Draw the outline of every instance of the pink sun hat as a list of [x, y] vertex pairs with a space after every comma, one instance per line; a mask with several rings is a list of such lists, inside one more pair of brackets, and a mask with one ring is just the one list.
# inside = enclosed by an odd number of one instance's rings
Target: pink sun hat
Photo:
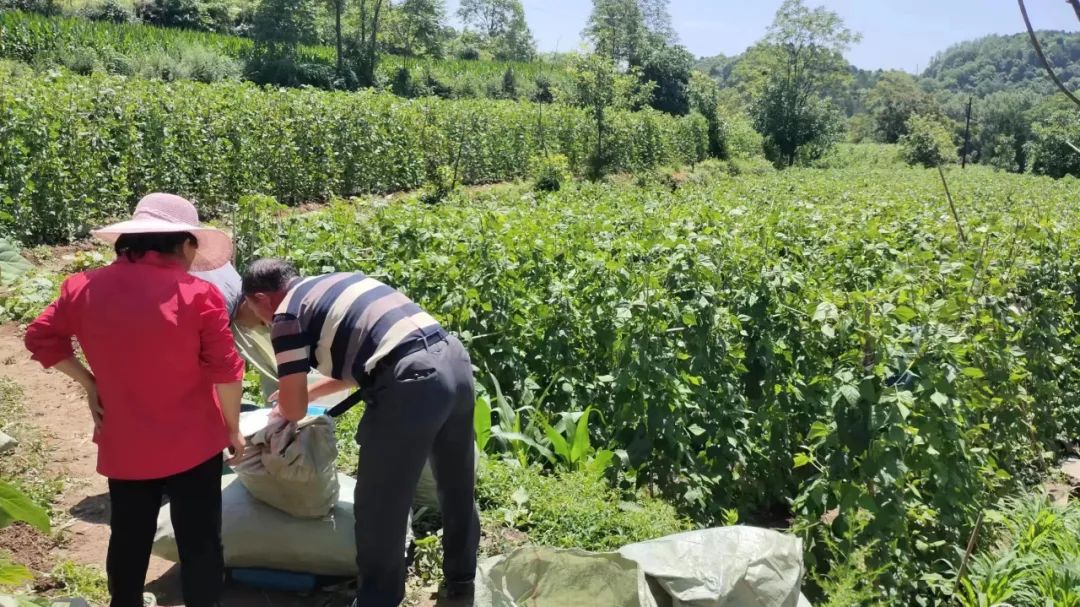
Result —
[[198, 240], [198, 250], [190, 271], [208, 271], [217, 269], [230, 262], [233, 254], [233, 245], [229, 235], [220, 230], [203, 226], [199, 221], [197, 210], [191, 202], [179, 196], [163, 193], [152, 193], [142, 198], [138, 203], [131, 219], [91, 231], [92, 235], [113, 245], [122, 234], [130, 234], [190, 232]]

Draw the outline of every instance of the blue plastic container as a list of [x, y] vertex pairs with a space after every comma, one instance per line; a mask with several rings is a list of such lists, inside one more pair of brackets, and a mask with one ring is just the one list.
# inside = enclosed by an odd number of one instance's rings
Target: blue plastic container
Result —
[[245, 569], [231, 569], [231, 579], [236, 582], [257, 588], [281, 592], [304, 593], [314, 592], [319, 587], [319, 580], [317, 576], [311, 574], [287, 572], [283, 571], [264, 569], [245, 568]]

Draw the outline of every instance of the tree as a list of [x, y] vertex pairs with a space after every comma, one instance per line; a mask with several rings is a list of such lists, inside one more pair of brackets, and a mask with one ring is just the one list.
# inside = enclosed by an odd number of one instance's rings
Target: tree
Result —
[[699, 71], [693, 71], [687, 86], [687, 94], [691, 110], [701, 113], [706, 119], [708, 126], [709, 150], [710, 156], [721, 158], [727, 155], [724, 144], [723, 135], [723, 126], [721, 122], [719, 110], [721, 102], [721, 93], [719, 85], [708, 76]]
[[915, 78], [905, 72], [893, 71], [883, 75], [869, 92], [867, 100], [869, 111], [874, 120], [876, 134], [879, 141], [886, 143], [896, 143], [900, 137], [906, 134], [908, 121], [914, 115], [931, 115], [940, 113], [937, 103], [932, 96], [921, 88]]
[[329, 87], [333, 85], [333, 73], [326, 67], [321, 74], [318, 67], [301, 63], [298, 54], [298, 46], [315, 40], [317, 35], [315, 6], [313, 0], [261, 0], [254, 16], [252, 34], [255, 41], [255, 48], [245, 69], [253, 81], [263, 84], [271, 84], [283, 86], [295, 86], [306, 84]]
[[632, 65], [638, 64], [648, 41], [648, 31], [638, 0], [593, 0], [594, 7], [584, 32], [584, 37], [591, 42], [596, 53], [617, 63], [623, 62]]
[[779, 9], [764, 41], [763, 51], [771, 56], [769, 63], [776, 66], [766, 76], [766, 87], [755, 108], [755, 125], [765, 138], [767, 152], [776, 165], [794, 165], [802, 147], [810, 145], [812, 154], [821, 153], [838, 138], [843, 129], [843, 118], [833, 104], [823, 99], [827, 92], [835, 89], [848, 77], [847, 64], [842, 55], [860, 36], [845, 27], [840, 16], [822, 7], [810, 10], [802, 0], [786, 0]]
[[921, 165], [928, 168], [936, 167], [943, 164], [957, 161], [957, 153], [950, 129], [944, 125], [939, 117], [914, 115], [910, 118], [907, 127], [907, 133], [900, 138], [899, 143], [902, 157], [911, 165]]
[[573, 79], [574, 87], [570, 102], [588, 110], [596, 124], [597, 135], [595, 148], [589, 163], [591, 175], [595, 178], [603, 175], [609, 163], [609, 158], [604, 143], [606, 136], [606, 116], [609, 109], [636, 109], [652, 95], [651, 86], [642, 84], [639, 74], [633, 69], [628, 73], [622, 73], [611, 59], [595, 53], [575, 56], [571, 61], [569, 71]]
[[462, 0], [457, 14], [466, 27], [473, 27], [480, 36], [482, 41], [495, 56], [501, 60], [531, 60], [535, 53], [535, 41], [525, 19], [524, 8], [519, 0]]
[[1046, 101], [1032, 112], [1035, 122], [1033, 126], [1032, 139], [1028, 147], [1030, 155], [1029, 162], [1034, 173], [1059, 178], [1070, 175], [1080, 178], [1080, 114], [1065, 96], [1057, 96]]
[[754, 108], [754, 126], [763, 136], [766, 155], [777, 167], [793, 166], [797, 160], [811, 161], [818, 159], [836, 143], [842, 139], [845, 131], [845, 119], [838, 107], [829, 100], [816, 96], [800, 98], [797, 91], [786, 86], [784, 82], [773, 82], [766, 88]]
[[444, 0], [404, 0], [388, 14], [385, 26], [387, 45], [393, 52], [407, 56], [418, 56], [439, 57], [443, 55], [445, 8]]
[[669, 0], [638, 0], [639, 7], [646, 28], [650, 34], [667, 44], [674, 44], [678, 43], [678, 37], [673, 27], [671, 18], [668, 10]]
[[999, 92], [989, 96], [978, 103], [977, 128], [974, 143], [979, 162], [991, 165], [1000, 169], [1016, 172], [1024, 172], [1029, 168], [1028, 149], [1033, 136], [1033, 124], [1032, 113], [1039, 100], [1039, 96], [1032, 91], [1017, 90]]
[[[384, 0], [358, 0], [359, 16], [356, 37], [349, 52], [355, 64], [363, 85], [372, 87], [375, 83], [375, 72], [379, 58], [378, 37], [382, 21], [384, 5]], [[389, 0], [385, 5], [389, 8]]]
[[256, 12], [253, 27], [253, 36], [257, 42], [293, 49], [298, 45], [313, 42], [317, 37], [315, 5], [309, 0], [261, 0]]
[[641, 63], [641, 74], [643, 81], [656, 83], [655, 89], [650, 104], [655, 109], [675, 115], [686, 115], [690, 110], [690, 101], [688, 95], [688, 90], [694, 59], [693, 55], [682, 46], [659, 43], [650, 46]]
[[335, 47], [336, 69], [336, 77], [340, 82], [344, 77], [344, 45], [342, 21], [346, 0], [330, 0], [330, 5], [334, 15], [335, 25]]

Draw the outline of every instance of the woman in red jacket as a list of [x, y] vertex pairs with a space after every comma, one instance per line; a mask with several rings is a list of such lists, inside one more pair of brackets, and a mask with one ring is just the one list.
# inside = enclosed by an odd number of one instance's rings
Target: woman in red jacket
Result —
[[[25, 344], [37, 362], [70, 376], [85, 389], [98, 447], [97, 471], [108, 479], [111, 507], [111, 535], [106, 565], [113, 607], [142, 607], [145, 578], [163, 495], [168, 495], [180, 557], [183, 596], [187, 607], [217, 606], [223, 581], [220, 479], [224, 449], [231, 448], [236, 458], [242, 455], [244, 441], [238, 430], [243, 371], [229, 328], [229, 313], [218, 289], [187, 272], [215, 269], [230, 261], [232, 244], [225, 232], [200, 226], [196, 210], [188, 200], [168, 194], [150, 194], [139, 202], [132, 219], [94, 232], [96, 236], [114, 245], [117, 257], [112, 265], [68, 277], [57, 299], [27, 329]], [[89, 369], [75, 355], [71, 339], [77, 340]]]

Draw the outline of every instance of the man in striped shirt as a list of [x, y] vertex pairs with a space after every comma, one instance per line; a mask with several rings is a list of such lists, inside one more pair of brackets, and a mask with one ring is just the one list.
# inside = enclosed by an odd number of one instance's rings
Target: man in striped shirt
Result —
[[[357, 386], [367, 404], [356, 435], [360, 450], [355, 499], [357, 558], [359, 574], [356, 604], [360, 607], [394, 607], [403, 600], [406, 572], [404, 546], [409, 512], [424, 462], [430, 455], [444, 523], [444, 571], [449, 598], [470, 597], [475, 573], [480, 530], [475, 504], [474, 439], [473, 423], [474, 391], [471, 360], [461, 343], [401, 292], [360, 273], [338, 273], [301, 279], [293, 266], [281, 260], [266, 259], [253, 262], [243, 277], [243, 292], [250, 306], [263, 322], [269, 324], [279, 372], [279, 411], [291, 421], [305, 417], [309, 401]], [[308, 389], [307, 374], [313, 367], [329, 379]]]

